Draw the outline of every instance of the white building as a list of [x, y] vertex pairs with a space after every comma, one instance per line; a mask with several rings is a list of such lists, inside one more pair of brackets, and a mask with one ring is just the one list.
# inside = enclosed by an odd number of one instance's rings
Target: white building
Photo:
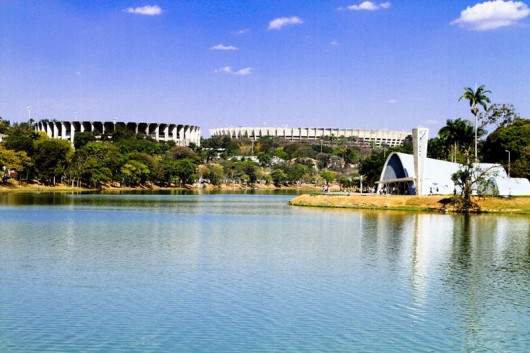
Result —
[[385, 145], [391, 147], [402, 145], [403, 142], [410, 133], [402, 131], [372, 130], [354, 129], [326, 128], [301, 128], [259, 127], [238, 127], [236, 128], [218, 128], [209, 130], [211, 136], [226, 136], [237, 139], [246, 138], [256, 139], [267, 136], [280, 137], [292, 140], [300, 140], [304, 139], [315, 140], [332, 136], [337, 137], [354, 138], [360, 142], [373, 143], [379, 147]]
[[84, 132], [94, 132], [98, 134], [110, 134], [118, 129], [122, 129], [150, 137], [158, 141], [173, 141], [178, 145], [183, 146], [187, 146], [191, 143], [195, 143], [196, 145], [200, 145], [200, 127], [196, 126], [179, 124], [132, 122], [106, 121], [41, 121], [35, 124], [35, 130], [45, 132], [49, 137], [68, 140], [74, 142], [75, 133]]
[[[378, 192], [384, 188], [398, 194], [422, 195], [437, 194], [451, 194], [461, 191], [455, 187], [451, 178], [454, 173], [458, 171], [461, 166], [456, 163], [428, 158], [426, 158], [428, 133], [428, 129], [413, 129], [413, 135], [414, 155], [394, 152], [389, 155], [385, 162], [378, 185]], [[503, 167], [497, 164], [478, 163], [476, 168], [486, 172], [486, 178], [500, 196], [511, 196], [530, 195], [530, 181], [525, 178], [510, 178]]]

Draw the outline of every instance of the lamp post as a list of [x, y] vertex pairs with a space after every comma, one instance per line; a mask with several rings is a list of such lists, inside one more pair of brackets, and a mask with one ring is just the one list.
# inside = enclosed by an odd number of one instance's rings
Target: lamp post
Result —
[[508, 177], [510, 177], [510, 172], [511, 156], [511, 152], [508, 150], [506, 150], [504, 151], [508, 153]]

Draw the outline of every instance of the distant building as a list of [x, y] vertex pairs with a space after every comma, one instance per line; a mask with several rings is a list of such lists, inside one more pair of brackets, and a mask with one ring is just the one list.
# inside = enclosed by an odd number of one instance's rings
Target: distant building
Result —
[[303, 139], [316, 140], [327, 137], [337, 137], [354, 138], [359, 142], [371, 143], [379, 147], [384, 145], [391, 147], [402, 145], [404, 140], [411, 133], [402, 131], [373, 130], [353, 129], [327, 128], [291, 128], [269, 127], [238, 127], [236, 128], [218, 128], [209, 130], [211, 136], [228, 136], [235, 139], [247, 138], [254, 139], [267, 136], [280, 137], [292, 140], [301, 140]]
[[158, 141], [173, 141], [178, 145], [183, 146], [187, 146], [191, 143], [195, 143], [196, 145], [200, 145], [200, 127], [196, 126], [179, 124], [132, 122], [104, 121], [41, 121], [35, 124], [35, 130], [44, 132], [49, 136], [53, 138], [69, 140], [73, 143], [75, 134], [81, 132], [95, 132], [98, 134], [111, 134], [119, 129], [127, 130], [139, 135], [144, 135], [152, 138]]
[[1, 144], [8, 135], [0, 133], [0, 142]]

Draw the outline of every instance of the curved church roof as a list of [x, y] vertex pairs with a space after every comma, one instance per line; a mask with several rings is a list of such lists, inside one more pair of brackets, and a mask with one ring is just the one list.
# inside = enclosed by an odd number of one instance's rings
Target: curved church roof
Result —
[[[408, 183], [408, 192], [411, 194], [416, 194], [416, 173], [414, 165], [414, 156], [410, 154], [392, 152], [388, 157], [384, 164], [379, 183], [381, 185], [397, 183]], [[452, 194], [455, 189], [455, 185], [451, 179], [452, 175], [459, 170], [460, 164], [430, 158], [426, 158], [425, 163], [425, 176], [426, 190], [431, 190], [436, 193], [443, 194]], [[481, 163], [479, 166], [482, 170], [487, 170], [490, 179], [498, 189], [499, 195], [530, 195], [530, 182], [524, 178], [509, 178], [505, 170], [501, 165]]]

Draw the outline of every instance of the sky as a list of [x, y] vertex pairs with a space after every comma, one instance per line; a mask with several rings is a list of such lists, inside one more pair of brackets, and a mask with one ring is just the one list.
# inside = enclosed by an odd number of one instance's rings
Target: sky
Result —
[[530, 118], [530, 4], [523, 1], [407, 0], [375, 1], [336, 0], [175, 0], [171, 1], [105, 0], [78, 1], [42, 0], [0, 0], [0, 116], [12, 122], [43, 119], [157, 122], [199, 125], [203, 136], [208, 136], [208, 129], [240, 126], [352, 128], [409, 131], [415, 127], [429, 127], [431, 138], [449, 119], [472, 118], [467, 102], [457, 100], [466, 88], [484, 84], [492, 102], [513, 104], [521, 116]]

